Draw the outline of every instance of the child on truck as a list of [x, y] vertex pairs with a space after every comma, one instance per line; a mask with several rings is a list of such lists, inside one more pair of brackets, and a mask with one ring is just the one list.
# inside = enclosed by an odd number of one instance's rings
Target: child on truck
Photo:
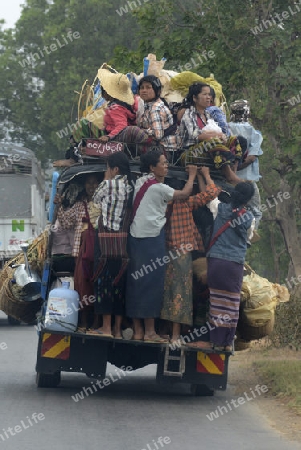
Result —
[[167, 156], [176, 151], [180, 142], [179, 137], [176, 133], [177, 127], [174, 123], [174, 119], [168, 106], [166, 101], [161, 98], [160, 97], [162, 89], [160, 79], [152, 75], [147, 75], [140, 80], [138, 90], [140, 96], [144, 103], [144, 111], [138, 121], [138, 125], [151, 137], [160, 145], [165, 149]]

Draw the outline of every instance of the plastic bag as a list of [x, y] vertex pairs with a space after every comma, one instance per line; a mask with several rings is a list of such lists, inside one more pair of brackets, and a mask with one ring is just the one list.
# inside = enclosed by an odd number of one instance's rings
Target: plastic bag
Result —
[[222, 130], [216, 122], [212, 119], [208, 119], [206, 126], [201, 130], [204, 131], [211, 131], [222, 132]]
[[144, 60], [144, 75], [153, 75], [157, 77], [161, 76], [161, 71], [163, 68], [167, 59], [163, 58], [161, 60], [157, 61], [156, 56], [155, 54], [148, 54], [148, 55]]

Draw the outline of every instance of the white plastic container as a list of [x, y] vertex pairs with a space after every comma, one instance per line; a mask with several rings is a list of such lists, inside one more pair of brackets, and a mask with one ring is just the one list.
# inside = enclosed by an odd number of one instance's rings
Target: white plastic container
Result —
[[50, 291], [48, 299], [45, 317], [45, 328], [55, 331], [69, 331], [73, 332], [76, 331], [78, 322], [79, 300], [79, 294], [74, 290], [70, 290], [70, 282], [63, 281], [62, 286], [54, 289]]

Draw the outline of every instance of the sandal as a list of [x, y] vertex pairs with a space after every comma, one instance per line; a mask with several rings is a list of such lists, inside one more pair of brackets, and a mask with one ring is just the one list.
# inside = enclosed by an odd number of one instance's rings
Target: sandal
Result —
[[76, 331], [79, 333], [86, 334], [87, 330], [87, 328], [83, 327], [78, 327]]
[[144, 337], [143, 341], [147, 343], [156, 343], [165, 344], [169, 343], [169, 340], [166, 339], [161, 337], [158, 335], [154, 335], [154, 337], [148, 337], [150, 338]]
[[220, 352], [224, 351], [228, 352], [232, 352], [232, 346], [220, 346], [214, 345], [213, 348], [216, 351], [220, 351]]
[[169, 341], [171, 340], [170, 337], [170, 335], [166, 334], [159, 334], [159, 336], [163, 339], [165, 339]]
[[107, 334], [98, 329], [92, 329], [88, 331], [87, 332], [86, 334], [90, 335], [94, 335], [100, 337], [106, 337], [113, 338], [113, 335], [111, 334]]

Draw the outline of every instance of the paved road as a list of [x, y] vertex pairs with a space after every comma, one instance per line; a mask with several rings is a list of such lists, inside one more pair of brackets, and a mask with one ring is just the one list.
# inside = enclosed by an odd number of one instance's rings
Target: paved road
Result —
[[[231, 387], [225, 392], [218, 392], [215, 397], [197, 398], [191, 396], [187, 386], [168, 386], [156, 385], [154, 381], [155, 367], [150, 366], [135, 372], [88, 396], [83, 395], [83, 387], [91, 386], [91, 381], [83, 374], [63, 374], [61, 386], [55, 389], [37, 389], [35, 385], [35, 376], [34, 372], [37, 338], [34, 328], [29, 326], [12, 327], [8, 325], [4, 314], [0, 312], [0, 449], [11, 450], [95, 450], [192, 450], [196, 449], [225, 450], [294, 450], [301, 449], [300, 445], [288, 441], [269, 427], [267, 421], [260, 415], [255, 399], [230, 411], [227, 405], [236, 398], [233, 394]], [[207, 418], [210, 413], [225, 405], [227, 411], [212, 421]], [[71, 398], [81, 391], [84, 398], [76, 402]], [[114, 373], [114, 366], [109, 366], [109, 370]]]

